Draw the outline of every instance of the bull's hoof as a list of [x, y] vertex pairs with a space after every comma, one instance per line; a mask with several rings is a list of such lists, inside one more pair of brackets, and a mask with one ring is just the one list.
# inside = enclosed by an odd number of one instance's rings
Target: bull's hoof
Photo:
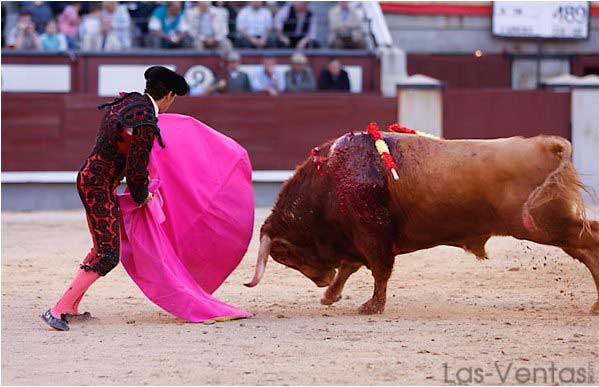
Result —
[[590, 313], [591, 315], [595, 315], [599, 316], [599, 301], [596, 301], [591, 308]]
[[322, 299], [321, 297], [320, 303], [323, 305], [331, 305], [336, 302], [340, 300], [342, 297], [340, 294], [329, 297], [325, 294]]
[[382, 314], [384, 311], [385, 306], [384, 303], [378, 302], [371, 299], [362, 305], [358, 310], [359, 314], [366, 315], [378, 314]]

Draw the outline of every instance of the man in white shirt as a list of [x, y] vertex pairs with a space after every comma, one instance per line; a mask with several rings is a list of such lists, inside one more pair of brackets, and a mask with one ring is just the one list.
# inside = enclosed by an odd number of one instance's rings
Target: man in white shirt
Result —
[[270, 35], [273, 29], [273, 17], [269, 9], [267, 9], [261, 1], [252, 1], [239, 12], [236, 19], [236, 26], [238, 35], [236, 46], [244, 48], [270, 48], [275, 46], [274, 38]]
[[329, 32], [328, 42], [330, 47], [340, 49], [365, 48], [365, 33], [362, 28], [362, 20], [360, 15], [356, 9], [352, 9], [349, 2], [339, 1], [337, 5], [330, 9], [328, 14]]
[[131, 18], [128, 10], [125, 5], [120, 5], [115, 1], [103, 1], [102, 21], [106, 36], [106, 40], [103, 48], [108, 51], [117, 51], [131, 48], [132, 43], [131, 38]]
[[189, 30], [189, 33], [194, 40], [195, 48], [202, 49], [218, 48], [228, 52], [233, 46], [227, 37], [229, 33], [228, 18], [228, 11], [224, 8], [218, 8], [211, 6], [209, 1], [198, 1], [192, 3], [184, 12], [184, 20]]

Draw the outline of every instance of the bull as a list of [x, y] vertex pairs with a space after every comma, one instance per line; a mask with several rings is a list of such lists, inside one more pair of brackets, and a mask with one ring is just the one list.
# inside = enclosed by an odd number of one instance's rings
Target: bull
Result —
[[375, 314], [384, 312], [388, 282], [397, 255], [444, 245], [462, 248], [480, 259], [488, 258], [485, 245], [491, 236], [509, 236], [542, 244], [556, 246], [584, 264], [591, 272], [598, 294], [598, 300], [591, 308], [591, 314], [599, 314], [599, 221], [587, 220], [581, 190], [583, 186], [571, 161], [572, 147], [567, 140], [556, 136], [517, 137], [489, 140], [440, 140], [417, 135], [384, 132], [382, 136], [398, 167], [398, 180], [394, 179], [376, 150], [373, 138], [366, 133], [348, 133], [319, 147], [319, 152], [298, 166], [293, 176], [283, 185], [273, 208], [260, 230], [260, 244], [254, 278], [246, 286], [253, 287], [261, 281], [269, 256], [279, 263], [299, 271], [320, 287], [328, 287], [320, 303], [328, 305], [339, 300], [346, 280], [363, 265], [370, 269], [374, 278], [374, 295], [358, 309], [360, 314]]

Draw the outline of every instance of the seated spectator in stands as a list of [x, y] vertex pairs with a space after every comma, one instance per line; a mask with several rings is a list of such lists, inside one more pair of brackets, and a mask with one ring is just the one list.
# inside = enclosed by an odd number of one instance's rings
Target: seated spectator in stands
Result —
[[40, 45], [42, 51], [66, 51], [68, 46], [65, 35], [58, 32], [57, 24], [54, 20], [50, 20], [46, 26], [45, 32], [40, 37]]
[[329, 46], [333, 48], [343, 49], [365, 48], [365, 36], [362, 28], [360, 15], [356, 10], [351, 8], [349, 2], [339, 1], [338, 4], [329, 10], [328, 18], [329, 38]]
[[251, 92], [251, 86], [249, 78], [247, 74], [239, 70], [239, 66], [241, 62], [241, 58], [238, 52], [232, 51], [227, 53], [226, 62], [227, 69], [226, 70], [226, 76], [217, 78], [214, 84], [204, 89], [192, 89], [189, 94], [193, 96], [204, 95], [208, 95], [214, 93], [234, 93]]
[[149, 1], [129, 1], [124, 3], [127, 7], [133, 23], [132, 32], [132, 46], [142, 46], [146, 43], [145, 38], [148, 34], [148, 21], [151, 16], [152, 12], [159, 4]]
[[291, 68], [285, 75], [285, 79], [286, 91], [291, 92], [308, 92], [316, 90], [316, 83], [311, 69], [308, 65], [308, 61], [305, 55], [298, 53], [294, 53], [291, 58]]
[[213, 49], [217, 48], [228, 51], [232, 47], [231, 43], [227, 37], [229, 33], [228, 20], [228, 11], [222, 7], [218, 8], [210, 5], [209, 1], [198, 1], [194, 3], [184, 11], [185, 22], [188, 27], [190, 36], [193, 38], [195, 47], [201, 49]]
[[318, 86], [319, 90], [340, 91], [350, 91], [350, 84], [348, 75], [346, 71], [342, 69], [341, 62], [337, 59], [332, 59], [329, 63], [326, 69], [322, 70], [319, 77]]
[[65, 35], [67, 39], [68, 47], [71, 49], [75, 49], [78, 45], [78, 41], [79, 27], [80, 21], [79, 12], [81, 8], [81, 2], [73, 2], [65, 7], [62, 12], [58, 18], [59, 31]]
[[296, 1], [281, 8], [276, 14], [274, 23], [279, 47], [303, 49], [308, 48], [317, 48], [321, 45], [316, 41], [316, 19], [313, 14], [308, 8], [307, 3], [303, 1]]
[[241, 57], [238, 52], [232, 51], [227, 54], [227, 74], [226, 78], [225, 87], [220, 89], [222, 91], [226, 90], [226, 91], [231, 93], [246, 92], [251, 92], [251, 86], [248, 75], [246, 73], [239, 70], [239, 66], [241, 62]]
[[265, 57], [263, 60], [263, 68], [256, 73], [252, 80], [252, 90], [256, 92], [261, 92], [265, 91], [274, 96], [285, 90], [285, 81], [283, 76], [275, 70], [277, 62], [275, 58], [271, 57]]
[[104, 50], [113, 51], [129, 49], [131, 46], [131, 18], [128, 10], [125, 5], [120, 5], [115, 1], [104, 1], [102, 8], [102, 27], [105, 37], [104, 46]]
[[26, 3], [22, 10], [31, 13], [32, 20], [35, 25], [36, 31], [38, 34], [42, 34], [45, 30], [49, 21], [53, 19], [53, 13], [51, 8], [46, 2], [42, 1], [31, 1]]
[[225, 12], [228, 16], [229, 35], [228, 36], [230, 40], [236, 42], [236, 19], [239, 12], [243, 7], [244, 2], [230, 1], [215, 1], [211, 4], [218, 9], [223, 10], [220, 12]]
[[150, 32], [149, 39], [149, 46], [156, 48], [190, 48], [193, 44], [192, 40], [188, 33], [188, 29], [183, 18], [183, 13], [181, 1], [172, 1], [164, 5], [158, 6], [153, 12], [148, 24], [148, 28]]
[[241, 9], [237, 16], [236, 21], [237, 40], [236, 45], [243, 48], [267, 48], [274, 47], [275, 43], [271, 35], [273, 27], [273, 18], [269, 9], [265, 7], [262, 1], [253, 1]]
[[80, 47], [82, 51], [99, 51], [103, 49], [104, 43], [104, 35], [102, 17], [102, 10], [99, 3], [92, 3], [90, 6], [89, 13], [83, 16], [79, 29], [79, 33], [81, 41]]
[[25, 50], [36, 50], [40, 49], [40, 41], [30, 14], [27, 12], [21, 12], [19, 16], [16, 24], [8, 34], [7, 39], [7, 46], [10, 48]]

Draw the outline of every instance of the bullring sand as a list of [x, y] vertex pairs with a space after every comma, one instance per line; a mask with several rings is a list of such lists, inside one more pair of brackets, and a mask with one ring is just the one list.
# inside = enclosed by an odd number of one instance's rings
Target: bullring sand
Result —
[[[2, 384], [417, 384], [440, 384], [468, 377], [468, 372], [480, 367], [484, 372], [482, 383], [500, 383], [505, 375], [507, 384], [517, 383], [514, 372], [517, 368], [582, 367], [594, 370], [594, 383], [599, 383], [599, 317], [587, 313], [597, 297], [590, 271], [558, 249], [508, 238], [493, 238], [488, 245], [490, 260], [481, 262], [457, 248], [439, 247], [398, 257], [391, 281], [386, 313], [375, 316], [357, 316], [356, 309], [371, 296], [373, 281], [368, 270], [363, 268], [349, 280], [342, 301], [328, 308], [319, 304], [322, 291], [297, 272], [270, 261], [264, 279], [256, 288], [247, 289], [241, 284], [251, 278], [258, 246], [255, 236], [243, 262], [216, 294], [220, 299], [256, 312], [252, 319], [206, 325], [186, 323], [169, 316], [146, 299], [120, 266], [93, 286], [80, 306], [97, 318], [85, 323], [73, 323], [70, 333], [50, 331], [38, 317], [60, 295], [91, 245], [82, 211], [2, 213]], [[260, 225], [269, 210], [258, 209], [256, 223]]]

